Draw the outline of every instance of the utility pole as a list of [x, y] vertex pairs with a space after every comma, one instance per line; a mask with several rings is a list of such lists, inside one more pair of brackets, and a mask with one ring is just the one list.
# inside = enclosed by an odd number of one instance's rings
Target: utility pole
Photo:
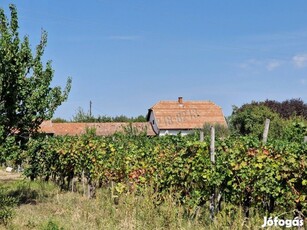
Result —
[[90, 107], [89, 114], [91, 118], [92, 116], [92, 101], [90, 99]]

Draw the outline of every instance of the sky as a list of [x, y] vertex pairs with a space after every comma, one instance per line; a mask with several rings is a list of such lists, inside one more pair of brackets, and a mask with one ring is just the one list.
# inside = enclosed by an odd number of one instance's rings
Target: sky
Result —
[[54, 116], [71, 120], [80, 106], [86, 113], [92, 100], [92, 114], [113, 116], [122, 115], [131, 116], [146, 115], [149, 108], [161, 100], [176, 100], [180, 96], [185, 100], [210, 100], [222, 107], [225, 116], [231, 115], [233, 105], [237, 106], [254, 101], [262, 101], [268, 99], [281, 101], [298, 97], [307, 102], [307, 1], [303, 0], [248, 0], [154, 0], [90, 0], [86, 1], [74, 0], [59, 1], [35, 0], [1, 0], [0, 5], [9, 17], [9, 3], [15, 4], [18, 11], [20, 35], [29, 37], [33, 53], [40, 39], [42, 29], [48, 32], [48, 42], [44, 55], [44, 63], [51, 59], [55, 72], [52, 85], [64, 88], [68, 76], [72, 77], [72, 87], [68, 100], [59, 107]]

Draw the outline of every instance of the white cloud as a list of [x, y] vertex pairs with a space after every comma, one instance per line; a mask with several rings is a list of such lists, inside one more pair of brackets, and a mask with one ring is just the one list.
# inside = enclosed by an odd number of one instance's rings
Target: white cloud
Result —
[[250, 59], [240, 64], [239, 67], [243, 69], [256, 69], [260, 70], [261, 69], [265, 69], [265, 67], [268, 71], [272, 71], [275, 69], [279, 67], [283, 64], [283, 61], [277, 60], [262, 60]]
[[271, 71], [275, 69], [281, 65], [281, 62], [277, 60], [272, 60], [268, 62], [266, 66], [267, 70]]
[[261, 65], [261, 62], [255, 59], [250, 59], [240, 64], [239, 67], [243, 69], [247, 69], [252, 68], [252, 67]]
[[292, 60], [294, 64], [297, 68], [302, 68], [307, 66], [307, 54], [298, 54], [300, 55], [295, 55], [292, 59]]

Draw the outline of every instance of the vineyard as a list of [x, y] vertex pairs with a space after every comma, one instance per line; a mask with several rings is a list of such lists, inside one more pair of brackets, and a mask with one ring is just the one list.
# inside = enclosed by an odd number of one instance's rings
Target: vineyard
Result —
[[[279, 102], [272, 100], [246, 103], [239, 107], [234, 106], [231, 115], [225, 118], [221, 108], [210, 101], [183, 101], [182, 96], [176, 101], [161, 101], [149, 109], [146, 117], [129, 118], [125, 116], [93, 116], [91, 100], [89, 113], [84, 112], [81, 107], [71, 121], [58, 118], [53, 120], [60, 122], [58, 127], [64, 129], [62, 122], [81, 122], [83, 129], [71, 128], [80, 132], [73, 134], [66, 131], [67, 136], [54, 130], [44, 131], [43, 124], [53, 118], [58, 107], [67, 100], [73, 80], [68, 76], [65, 87], [53, 86], [54, 71], [51, 59], [45, 63], [43, 55], [47, 44], [47, 32], [42, 29], [39, 43], [32, 50], [28, 34], [20, 38], [19, 23], [17, 8], [14, 4], [9, 4], [9, 17], [5, 13], [5, 9], [0, 8], [0, 217], [0, 229], [83, 229], [256, 229], [262, 222], [270, 228], [280, 217], [279, 226], [290, 227], [284, 222], [290, 220], [293, 228], [298, 221], [307, 222], [307, 104], [300, 98]], [[145, 126], [152, 128], [154, 137], [133, 129], [132, 123], [121, 133], [108, 132], [103, 134], [96, 129], [84, 130], [89, 122], [134, 122], [143, 120]], [[193, 93], [192, 80], [188, 91], [184, 84], [179, 84], [178, 92], [186, 93], [191, 98], [206, 97], [219, 99], [225, 105], [231, 102], [242, 102], [243, 98], [235, 96], [229, 101], [210, 94], [210, 90], [202, 94], [209, 87], [219, 87], [222, 77], [218, 77], [218, 82], [211, 80], [203, 88], [197, 85], [197, 94]], [[290, 66], [289, 61], [262, 59], [267, 60], [243, 63], [244, 75], [257, 68], [271, 70], [283, 66]], [[294, 82], [291, 77], [289, 92], [283, 96], [275, 90], [268, 95], [273, 97], [299, 95], [306, 98], [305, 79], [297, 72], [298, 76]], [[91, 90], [95, 98], [108, 100], [116, 106], [115, 99], [124, 97], [133, 91], [120, 92], [118, 86], [112, 92], [120, 96], [113, 97], [110, 93], [97, 97], [95, 90]], [[306, 54], [288, 54], [297, 70], [306, 67]], [[99, 77], [99, 91], [104, 92], [103, 87], [116, 86], [122, 81], [116, 72], [113, 83], [106, 78]], [[246, 82], [241, 82], [244, 92], [257, 88], [253, 79], [252, 83], [245, 77]], [[144, 40], [127, 38], [132, 36], [111, 36], [108, 40], [117, 44], [116, 40]], [[200, 18], [189, 9], [192, 15], [184, 15], [192, 25]], [[138, 80], [152, 72], [151, 67], [144, 74], [139, 72]], [[235, 79], [228, 88], [240, 89]], [[112, 9], [122, 10], [112, 5], [111, 10], [104, 8], [105, 12], [112, 14]], [[82, 27], [81, 19], [70, 21]], [[122, 14], [118, 14], [115, 21], [120, 24]], [[161, 96], [168, 87], [154, 93]], [[179, 73], [180, 80], [185, 84], [184, 74]], [[180, 131], [188, 136], [171, 135]], [[31, 12], [24, 10], [29, 16], [21, 16], [30, 20]], [[147, 13], [147, 9], [138, 4], [138, 8]], [[129, 8], [125, 7], [125, 16], [129, 16]], [[47, 9], [37, 8], [36, 12], [43, 12]], [[125, 112], [134, 113], [133, 106]], [[254, 37], [257, 33], [250, 36], [238, 36], [243, 38]], [[146, 98], [140, 94], [132, 98]], [[157, 54], [161, 51], [175, 55], [161, 48]], [[187, 57], [193, 56], [195, 52], [189, 52]], [[255, 98], [265, 97], [255, 93]], [[214, 136], [215, 129], [221, 133]], [[172, 23], [177, 19], [169, 17]], [[226, 98], [232, 92], [223, 94]], [[184, 14], [175, 12], [173, 16]], [[175, 31], [178, 26], [170, 26]], [[202, 21], [215, 21], [211, 18]], [[134, 83], [129, 78], [126, 82]], [[77, 66], [73, 57], [72, 62]]]
[[[32, 179], [53, 180], [64, 190], [72, 190], [85, 181], [88, 185], [89, 197], [95, 197], [95, 191], [101, 187], [112, 187], [116, 196], [132, 193], [142, 194], [144, 190], [150, 188], [155, 194], [171, 193], [176, 195], [177, 202], [185, 206], [188, 215], [192, 218], [199, 207], [209, 207], [209, 203], [213, 190], [215, 195], [215, 212], [221, 211], [226, 204], [242, 207], [245, 216], [248, 217], [250, 208], [254, 208], [264, 215], [287, 212], [293, 215], [307, 216], [307, 143], [292, 141], [270, 141], [264, 145], [258, 138], [249, 136], [229, 137], [217, 140], [216, 145], [216, 164], [211, 164], [209, 150], [210, 150], [209, 137], [206, 137], [204, 142], [199, 142], [199, 135], [183, 136], [170, 136], [149, 138], [144, 135], [124, 134], [118, 134], [108, 137], [98, 137], [92, 130], [79, 137], [45, 137], [30, 140], [28, 147], [21, 155], [27, 156], [25, 160], [25, 175]], [[162, 194], [153, 201], [157, 205], [162, 202]]]

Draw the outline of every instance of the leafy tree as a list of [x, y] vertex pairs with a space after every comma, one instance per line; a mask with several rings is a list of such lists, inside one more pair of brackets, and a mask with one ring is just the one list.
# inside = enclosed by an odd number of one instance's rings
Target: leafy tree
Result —
[[116, 117], [107, 116], [103, 115], [105, 116], [98, 116], [96, 120], [98, 122], [146, 122], [146, 120], [145, 116], [141, 115], [140, 115], [137, 117], [128, 117], [124, 115], [114, 116]]
[[[266, 106], [272, 110], [273, 111], [279, 114], [282, 118], [286, 118], [287, 119], [293, 116], [299, 116], [305, 118], [303, 119], [307, 119], [307, 105], [303, 100], [299, 99], [289, 99], [291, 100], [287, 100], [280, 102], [273, 100], [266, 100], [262, 102], [252, 102], [249, 104], [253, 105], [262, 105]], [[249, 105], [248, 104], [244, 104], [247, 105]]]
[[129, 118], [124, 115], [120, 115], [115, 117], [112, 119], [112, 121], [117, 122], [129, 122]]
[[104, 116], [99, 115], [96, 120], [98, 122], [112, 122], [113, 120], [114, 119], [110, 116], [102, 115]]
[[145, 116], [141, 115], [139, 115], [139, 116], [134, 118], [134, 121], [137, 122], [146, 122], [147, 121]]
[[63, 118], [58, 117], [51, 120], [53, 121], [51, 122], [56, 123], [67, 123], [68, 121], [67, 120]]
[[[73, 116], [72, 121], [75, 122], [118, 122], [146, 122], [146, 120], [145, 116], [141, 115], [140, 115], [137, 117], [128, 117], [124, 115], [115, 116], [115, 117], [103, 115], [104, 116], [98, 115], [100, 116], [96, 117], [92, 115], [91, 116], [89, 112], [85, 112], [80, 106], [77, 110], [76, 115]], [[59, 119], [57, 122], [61, 122]]]
[[76, 115], [73, 116], [72, 121], [75, 122], [95, 122], [95, 117], [86, 112], [80, 107], [77, 110]]
[[50, 60], [43, 66], [42, 58], [47, 42], [47, 31], [42, 31], [40, 43], [37, 45], [35, 54], [32, 54], [28, 35], [20, 40], [18, 31], [19, 27], [18, 22], [17, 10], [15, 5], [9, 5], [11, 15], [10, 20], [6, 17], [4, 10], [0, 7], [0, 121], [3, 131], [2, 139], [10, 135], [15, 134], [19, 139], [23, 139], [35, 132], [43, 120], [51, 119], [58, 106], [67, 99], [71, 86], [71, 78], [68, 78], [65, 90], [61, 91], [61, 87], [49, 87], [54, 74]]
[[274, 112], [269, 108], [267, 106], [255, 104], [246, 104], [239, 108], [235, 106], [229, 121], [230, 121], [230, 125], [231, 129], [234, 133], [245, 135], [253, 135], [257, 136], [261, 138], [263, 133], [265, 120], [267, 118], [271, 120], [270, 125], [270, 131], [269, 136], [273, 138], [280, 138], [282, 131], [283, 122], [278, 113]]
[[307, 136], [307, 120], [300, 117], [293, 117], [295, 118], [288, 119], [288, 120], [284, 122], [283, 132], [282, 139], [292, 142], [299, 142], [299, 143], [303, 142], [305, 136]]
[[[217, 123], [213, 125], [215, 129], [215, 135], [217, 138], [221, 138], [223, 139], [229, 136], [230, 132], [228, 128], [228, 127], [225, 126]], [[203, 127], [204, 135], [206, 136], [210, 136], [211, 134], [211, 128], [212, 124], [208, 123], [205, 123]]]

